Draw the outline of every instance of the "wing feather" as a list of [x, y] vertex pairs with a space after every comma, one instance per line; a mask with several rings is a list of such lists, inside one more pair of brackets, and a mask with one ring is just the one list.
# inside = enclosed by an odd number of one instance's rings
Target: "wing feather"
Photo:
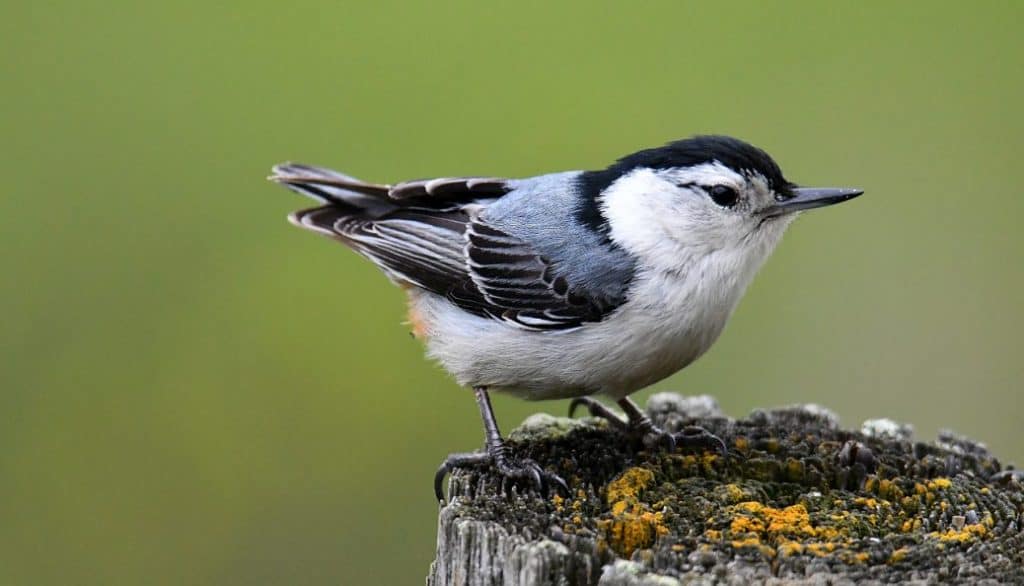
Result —
[[402, 182], [390, 188], [388, 195], [393, 199], [400, 200], [419, 198], [464, 199], [468, 197], [481, 198], [494, 198], [505, 194], [511, 189], [507, 179], [488, 177], [462, 177], [458, 178], [440, 178]]

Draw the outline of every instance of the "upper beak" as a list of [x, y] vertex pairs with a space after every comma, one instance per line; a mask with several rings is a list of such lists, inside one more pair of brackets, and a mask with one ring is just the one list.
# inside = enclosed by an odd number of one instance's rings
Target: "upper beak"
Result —
[[792, 189], [793, 197], [780, 201], [775, 204], [764, 209], [763, 213], [769, 215], [779, 215], [831, 205], [852, 199], [862, 194], [863, 190], [855, 188], [811, 188], [800, 187]]

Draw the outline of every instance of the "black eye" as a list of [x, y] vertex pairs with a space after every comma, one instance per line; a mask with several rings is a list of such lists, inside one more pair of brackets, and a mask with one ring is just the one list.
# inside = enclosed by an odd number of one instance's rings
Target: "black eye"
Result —
[[724, 185], [715, 185], [707, 190], [709, 195], [714, 202], [719, 205], [725, 207], [731, 207], [735, 206], [739, 198], [737, 191], [731, 187]]

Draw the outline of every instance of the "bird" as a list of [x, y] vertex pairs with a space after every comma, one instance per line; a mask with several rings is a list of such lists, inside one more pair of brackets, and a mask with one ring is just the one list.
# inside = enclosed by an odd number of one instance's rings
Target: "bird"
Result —
[[[864, 193], [860, 188], [807, 188], [788, 181], [770, 154], [740, 139], [722, 135], [697, 135], [626, 155], [602, 169], [558, 172], [518, 179], [487, 176], [442, 177], [387, 184], [370, 183], [330, 169], [295, 163], [274, 165], [270, 180], [319, 203], [288, 216], [293, 224], [336, 240], [368, 259], [408, 294], [408, 322], [414, 335], [425, 343], [427, 354], [474, 394], [484, 427], [484, 449], [447, 456], [434, 477], [435, 496], [443, 503], [442, 479], [457, 468], [491, 466], [507, 481], [568, 492], [565, 480], [529, 459], [514, 459], [508, 451], [490, 403], [490, 392], [505, 392], [528, 400], [571, 399], [570, 414], [581, 406], [652, 447], [704, 446], [726, 451], [720, 439], [697, 425], [672, 434], [655, 426], [629, 395], [677, 372], [701, 357], [715, 343], [752, 279], [780, 241], [791, 222], [804, 211], [847, 201]], [[625, 416], [621, 416], [595, 397], [613, 400]]]

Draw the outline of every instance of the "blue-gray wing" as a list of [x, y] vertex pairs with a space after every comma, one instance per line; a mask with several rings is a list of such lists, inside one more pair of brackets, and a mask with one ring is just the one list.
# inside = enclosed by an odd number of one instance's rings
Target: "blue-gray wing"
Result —
[[[409, 284], [445, 297], [468, 312], [536, 330], [561, 330], [604, 319], [621, 301], [588, 294], [586, 288], [561, 276], [551, 261], [537, 252], [528, 242], [490, 225], [478, 215], [479, 210], [508, 190], [502, 179], [456, 178], [383, 186], [377, 194], [368, 188], [359, 190], [356, 198], [334, 190], [326, 198], [323, 189], [339, 187], [337, 175], [317, 181], [316, 168], [304, 167], [307, 172], [303, 179], [293, 174], [280, 182], [302, 194], [310, 187], [315, 197], [329, 204], [292, 214], [293, 223], [337, 239], [373, 261], [394, 281]], [[366, 195], [377, 198], [371, 205], [365, 201]]]

